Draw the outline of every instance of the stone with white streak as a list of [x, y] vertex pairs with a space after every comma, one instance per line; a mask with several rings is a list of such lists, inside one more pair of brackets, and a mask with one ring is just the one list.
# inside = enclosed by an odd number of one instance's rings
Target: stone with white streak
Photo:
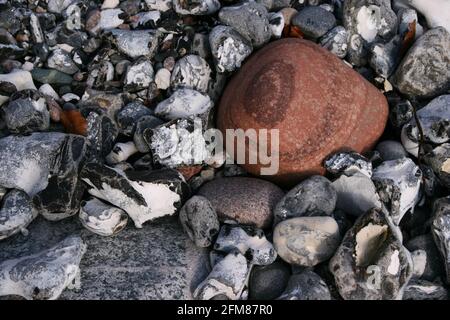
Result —
[[218, 11], [221, 7], [221, 3], [217, 0], [194, 0], [187, 2], [180, 0], [173, 0], [173, 5], [176, 12], [181, 15], [209, 15], [214, 13]]
[[[0, 81], [8, 82], [13, 84], [17, 91], [28, 89], [32, 89], [36, 90], [37, 89], [34, 83], [30, 72], [22, 70], [16, 69], [7, 74], [0, 74]], [[0, 95], [0, 106], [4, 104], [8, 100], [8, 96]]]
[[263, 231], [260, 229], [248, 226], [243, 226], [231, 224], [224, 224], [221, 228], [214, 246], [214, 249], [222, 252], [229, 253], [235, 250], [239, 251], [244, 256], [248, 257], [251, 263], [257, 265], [268, 265], [274, 262], [277, 256], [277, 254], [273, 246], [266, 238]]
[[83, 202], [80, 209], [79, 218], [84, 227], [94, 233], [103, 236], [112, 236], [124, 229], [128, 221], [128, 216], [122, 209], [109, 205], [95, 198]]
[[166, 169], [151, 171], [128, 171], [124, 172], [118, 169], [114, 169], [101, 164], [89, 163], [83, 169], [81, 173], [81, 179], [88, 184], [88, 192], [93, 196], [106, 201], [124, 210], [131, 218], [134, 222], [137, 228], [142, 228], [142, 224], [151, 220], [168, 215], [173, 215], [181, 205], [184, 197], [187, 193], [187, 186], [184, 180], [180, 174], [174, 170]]
[[116, 144], [111, 152], [106, 158], [106, 162], [111, 165], [117, 164], [121, 162], [126, 161], [129, 157], [138, 152], [138, 151], [133, 141], [128, 141], [130, 142], [122, 143], [116, 143]]
[[231, 27], [219, 25], [213, 28], [209, 34], [209, 38], [212, 54], [215, 60], [217, 70], [220, 72], [231, 72], [239, 68], [244, 60], [250, 55], [253, 49], [251, 42], [242, 36]]
[[210, 76], [211, 70], [206, 60], [201, 57], [197, 55], [187, 55], [177, 61], [172, 72], [171, 77], [171, 84], [172, 88], [176, 89], [183, 88], [187, 88], [197, 90], [203, 93], [207, 92], [209, 84], [211, 80]]
[[422, 173], [419, 167], [409, 158], [402, 158], [395, 160], [385, 161], [375, 169], [372, 178], [374, 182], [381, 200], [385, 204], [391, 215], [394, 222], [398, 225], [403, 217], [409, 210], [413, 210], [419, 199], [419, 194], [421, 183]]
[[338, 249], [329, 263], [329, 270], [333, 274], [340, 296], [346, 300], [383, 300], [402, 299], [403, 293], [413, 273], [413, 263], [409, 251], [402, 245], [402, 235], [400, 229], [394, 225], [389, 216], [379, 210], [375, 209], [369, 211], [358, 219], [353, 226], [346, 234]]

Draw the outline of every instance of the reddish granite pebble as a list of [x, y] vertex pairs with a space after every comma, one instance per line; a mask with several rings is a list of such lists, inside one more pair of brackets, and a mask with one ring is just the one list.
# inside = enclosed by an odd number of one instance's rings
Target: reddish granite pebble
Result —
[[230, 220], [234, 220], [242, 224], [255, 226], [259, 228], [266, 228], [271, 226], [273, 218], [273, 210], [275, 206], [284, 195], [284, 192], [277, 186], [270, 182], [260, 179], [245, 177], [231, 177], [215, 179], [200, 188], [198, 194], [204, 196], [209, 200], [216, 211], [220, 221]]
[[[367, 151], [374, 145], [384, 130], [388, 114], [388, 107], [386, 99], [382, 93], [333, 54], [312, 42], [301, 39], [288, 38], [273, 42], [254, 54], [231, 80], [226, 88], [221, 100], [218, 113], [218, 127], [223, 132], [227, 129], [279, 129], [280, 139], [280, 167], [277, 175], [263, 177], [281, 184], [291, 185], [310, 175], [326, 173], [321, 163], [328, 155], [339, 150]], [[251, 173], [259, 176], [262, 165], [245, 163], [244, 168]]]

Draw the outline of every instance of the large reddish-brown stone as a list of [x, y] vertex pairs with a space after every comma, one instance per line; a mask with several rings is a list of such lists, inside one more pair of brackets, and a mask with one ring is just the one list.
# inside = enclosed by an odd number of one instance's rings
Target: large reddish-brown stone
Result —
[[[388, 114], [388, 107], [386, 99], [380, 91], [330, 52], [307, 40], [290, 38], [273, 42], [251, 56], [227, 86], [220, 102], [218, 113], [218, 127], [223, 132], [227, 129], [279, 129], [279, 153], [280, 157], [278, 174], [266, 178], [282, 184], [293, 184], [306, 177], [315, 174], [324, 174], [323, 161], [328, 155], [337, 151], [350, 149], [359, 152], [367, 151], [374, 145], [384, 130]], [[242, 166], [252, 174], [259, 175], [262, 164], [249, 164], [247, 159], [247, 163]]]

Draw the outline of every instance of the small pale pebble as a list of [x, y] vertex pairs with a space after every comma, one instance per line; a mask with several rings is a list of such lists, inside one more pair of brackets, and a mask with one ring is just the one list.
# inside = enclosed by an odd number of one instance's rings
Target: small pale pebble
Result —
[[104, 0], [102, 5], [101, 8], [102, 9], [113, 9], [117, 7], [119, 5], [120, 1], [121, 0]]
[[158, 70], [155, 76], [155, 82], [158, 89], [165, 90], [170, 87], [170, 81], [171, 73], [168, 69], [164, 68], [162, 68]]

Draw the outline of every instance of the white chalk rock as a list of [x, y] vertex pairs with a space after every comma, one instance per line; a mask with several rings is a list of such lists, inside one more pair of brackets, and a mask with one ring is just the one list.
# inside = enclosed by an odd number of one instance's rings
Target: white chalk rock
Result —
[[138, 151], [133, 141], [129, 141], [131, 142], [123, 143], [118, 143], [113, 147], [112, 151], [108, 154], [106, 158], [106, 162], [111, 165], [121, 163], [119, 162], [126, 161], [129, 157], [138, 152]]
[[197, 55], [188, 55], [183, 57], [177, 61], [172, 72], [171, 79], [171, 85], [174, 89], [181, 88], [188, 88], [192, 89], [197, 90], [204, 93], [207, 92], [208, 88], [211, 78], [210, 79], [211, 70], [206, 60], [201, 57]]
[[169, 88], [170, 87], [170, 83], [171, 73], [168, 69], [164, 68], [162, 68], [158, 70], [155, 76], [155, 83], [158, 89], [165, 90]]
[[127, 224], [128, 217], [122, 209], [109, 205], [95, 198], [94, 198], [83, 203], [79, 214], [79, 218], [84, 227], [94, 233], [103, 236], [112, 236], [124, 229]]
[[398, 225], [403, 217], [409, 210], [413, 210], [419, 199], [419, 194], [422, 176], [422, 173], [418, 166], [409, 158], [403, 158], [384, 162], [375, 169], [372, 178], [374, 182], [381, 200], [386, 206], [391, 216], [394, 223]]
[[178, 89], [167, 99], [158, 104], [155, 110], [155, 115], [167, 120], [171, 120], [181, 118], [187, 118], [197, 116], [203, 114], [212, 108], [212, 102], [209, 96], [192, 89]]
[[200, 300], [209, 300], [215, 297], [224, 296], [231, 300], [236, 300], [240, 299], [245, 286], [250, 269], [246, 258], [238, 252], [229, 253], [229, 254], [215, 265], [209, 275], [196, 289], [193, 294], [194, 298]]

